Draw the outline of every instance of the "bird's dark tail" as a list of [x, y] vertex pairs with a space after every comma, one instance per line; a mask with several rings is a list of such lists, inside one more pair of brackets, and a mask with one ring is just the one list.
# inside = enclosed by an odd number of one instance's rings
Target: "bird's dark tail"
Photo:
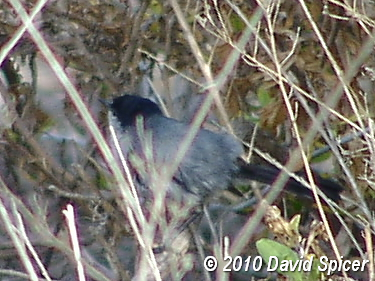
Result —
[[[241, 180], [247, 179], [248, 180], [253, 180], [264, 183], [268, 184], [272, 184], [277, 178], [280, 174], [281, 170], [275, 167], [271, 166], [265, 166], [253, 164], [249, 164], [244, 162], [239, 164], [240, 168], [238, 176]], [[334, 201], [338, 202], [340, 198], [340, 194], [343, 188], [340, 184], [330, 179], [326, 179], [322, 177], [316, 173], [314, 173], [314, 182], [319, 188], [326, 196]], [[289, 178], [285, 185], [285, 190], [293, 193], [299, 196], [301, 196], [313, 198], [312, 191], [299, 182], [293, 178]], [[301, 177], [308, 181], [305, 172], [298, 172], [295, 174]]]

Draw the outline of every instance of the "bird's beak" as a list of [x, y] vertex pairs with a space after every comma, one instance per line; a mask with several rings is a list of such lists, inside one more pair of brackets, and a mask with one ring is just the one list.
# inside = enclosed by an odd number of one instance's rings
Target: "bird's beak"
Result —
[[112, 101], [110, 100], [99, 98], [99, 101], [104, 105], [107, 107], [110, 107], [112, 105]]

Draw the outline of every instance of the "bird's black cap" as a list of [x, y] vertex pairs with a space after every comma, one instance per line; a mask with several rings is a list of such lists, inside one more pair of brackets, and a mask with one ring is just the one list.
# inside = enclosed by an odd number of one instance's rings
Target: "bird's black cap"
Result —
[[131, 95], [124, 95], [113, 99], [113, 102], [104, 101], [104, 104], [108, 106], [121, 124], [122, 127], [125, 127], [134, 124], [137, 116], [149, 117], [153, 115], [163, 115], [162, 111], [157, 104], [148, 99], [137, 96]]

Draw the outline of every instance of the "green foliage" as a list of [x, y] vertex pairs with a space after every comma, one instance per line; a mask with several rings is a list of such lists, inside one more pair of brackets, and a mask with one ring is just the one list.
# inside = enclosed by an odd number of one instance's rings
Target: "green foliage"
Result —
[[[264, 238], [256, 241], [256, 246], [258, 251], [262, 257], [267, 263], [269, 269], [275, 268], [277, 272], [293, 280], [297, 281], [308, 280], [308, 281], [319, 280], [319, 276], [318, 265], [316, 261], [312, 257], [308, 260], [300, 259], [297, 253], [288, 247], [282, 244], [269, 239]], [[299, 265], [301, 263], [307, 264], [311, 260], [311, 267], [307, 266], [308, 270], [304, 271]], [[289, 263], [287, 271], [285, 265], [285, 264]], [[297, 267], [293, 268], [294, 264]], [[278, 263], [276, 266], [276, 262]]]
[[269, 89], [268, 89], [261, 87], [257, 89], [257, 96], [259, 101], [261, 105], [261, 107], [267, 106], [269, 104], [274, 101], [274, 99], [271, 95]]

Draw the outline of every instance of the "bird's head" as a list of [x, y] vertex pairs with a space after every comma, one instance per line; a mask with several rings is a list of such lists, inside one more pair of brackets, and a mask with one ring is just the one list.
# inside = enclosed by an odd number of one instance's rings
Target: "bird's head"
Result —
[[134, 125], [138, 116], [142, 116], [143, 118], [147, 118], [153, 115], [163, 115], [162, 111], [157, 104], [148, 99], [133, 95], [125, 95], [118, 97], [109, 102], [104, 102], [109, 108], [114, 116], [123, 128], [125, 128], [128, 126]]

